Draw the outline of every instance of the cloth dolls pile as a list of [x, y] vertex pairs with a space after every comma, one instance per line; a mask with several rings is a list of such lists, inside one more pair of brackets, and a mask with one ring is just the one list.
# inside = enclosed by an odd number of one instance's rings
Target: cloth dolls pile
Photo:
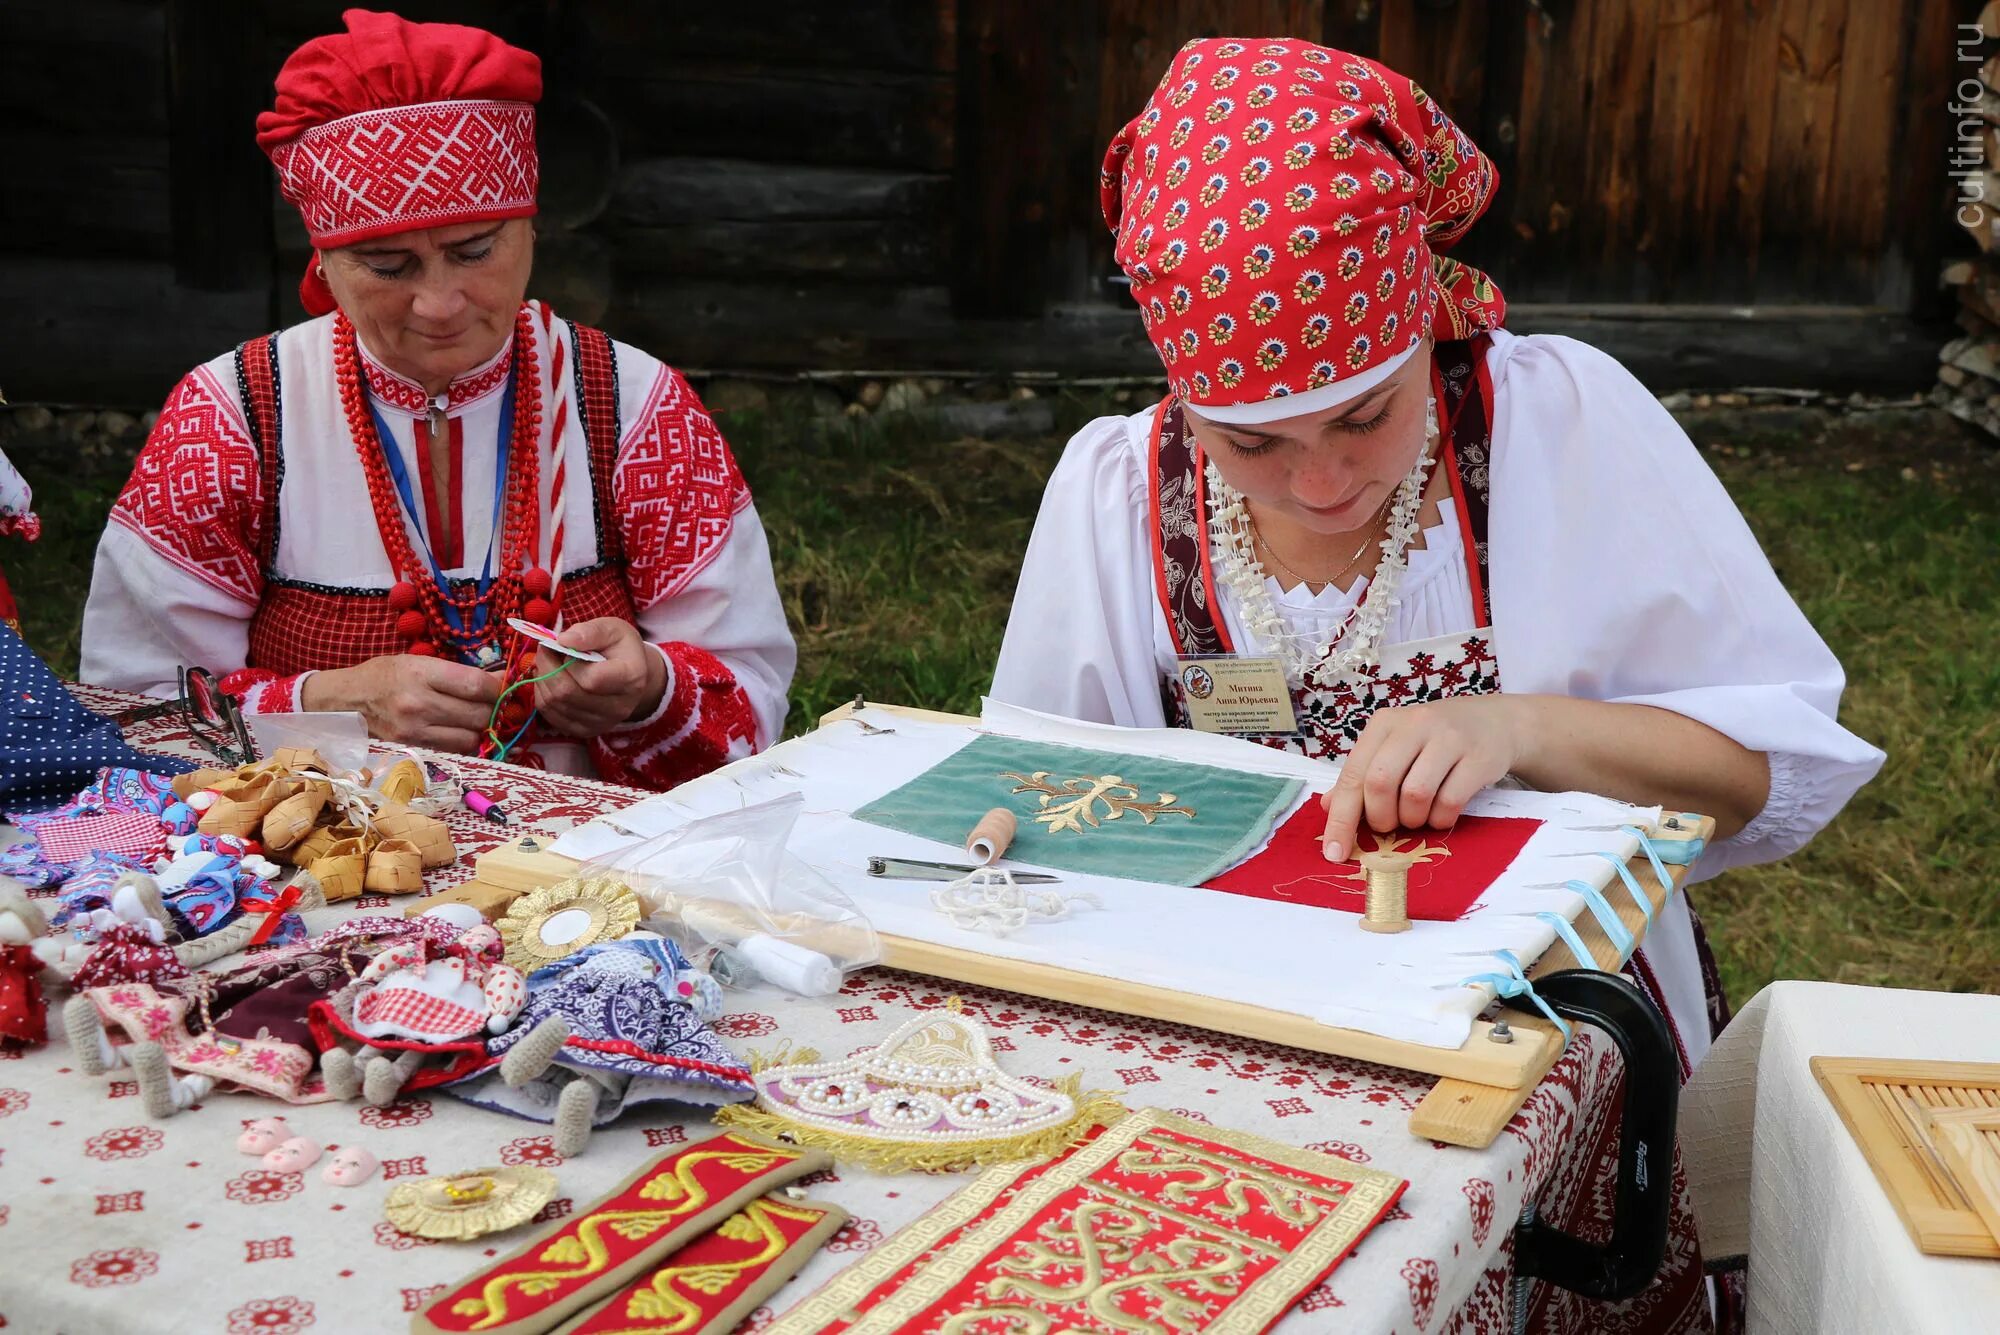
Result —
[[174, 779], [175, 788], [201, 807], [200, 833], [256, 840], [268, 858], [312, 872], [329, 903], [355, 898], [363, 893], [410, 894], [423, 890], [423, 872], [452, 864], [457, 854], [445, 822], [409, 805], [427, 791], [423, 769], [413, 760], [398, 761], [384, 776], [380, 787], [335, 775], [316, 751], [287, 747], [268, 760], [232, 771], [203, 770]]

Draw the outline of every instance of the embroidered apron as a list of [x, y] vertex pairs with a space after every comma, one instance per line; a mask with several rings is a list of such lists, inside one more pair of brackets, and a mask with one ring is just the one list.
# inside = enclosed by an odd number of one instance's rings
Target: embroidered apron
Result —
[[[1486, 591], [1491, 389], [1484, 362], [1490, 340], [1484, 337], [1434, 344], [1433, 379], [1442, 435], [1440, 458], [1455, 503], [1478, 625], [1465, 632], [1382, 647], [1379, 664], [1339, 680], [1322, 680], [1313, 672], [1291, 691], [1299, 735], [1259, 738], [1267, 744], [1322, 759], [1346, 756], [1376, 709], [1500, 690], [1499, 666], [1492, 650], [1490, 603]], [[1216, 606], [1209, 527], [1205, 456], [1186, 426], [1182, 405], [1170, 396], [1156, 417], [1152, 455], [1152, 503], [1156, 591], [1178, 656], [1230, 654], [1234, 647]], [[1176, 672], [1163, 675], [1162, 692], [1170, 726], [1189, 727], [1184, 690]]]

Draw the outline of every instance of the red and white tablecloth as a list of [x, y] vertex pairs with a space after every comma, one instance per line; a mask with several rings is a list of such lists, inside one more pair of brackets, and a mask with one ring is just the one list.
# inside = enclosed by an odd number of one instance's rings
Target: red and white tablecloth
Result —
[[[80, 1075], [59, 1033], [48, 1046], [0, 1062], [0, 1325], [30, 1332], [223, 1332], [238, 1335], [402, 1330], [424, 1299], [517, 1243], [511, 1234], [458, 1245], [399, 1235], [381, 1216], [382, 1199], [394, 1181], [498, 1163], [537, 1163], [556, 1171], [561, 1188], [541, 1218], [554, 1219], [600, 1196], [644, 1159], [710, 1133], [707, 1122], [642, 1112], [601, 1130], [578, 1158], [556, 1157], [547, 1127], [475, 1109], [437, 1091], [377, 1109], [358, 1102], [285, 1109], [246, 1094], [218, 1095], [166, 1122], [147, 1118], [131, 1080]], [[1083, 1075], [1087, 1087], [1113, 1089], [1126, 1101], [1340, 1155], [1410, 1179], [1403, 1200], [1344, 1263], [1279, 1325], [1279, 1331], [1503, 1332], [1511, 1328], [1511, 1228], [1528, 1200], [1559, 1228], [1601, 1238], [1610, 1221], [1621, 1061], [1609, 1043], [1585, 1029], [1497, 1142], [1478, 1152], [1413, 1138], [1406, 1119], [1432, 1080], [1383, 1067], [877, 969], [850, 978], [839, 997], [811, 1001], [765, 990], [734, 993], [718, 1029], [738, 1051], [790, 1043], [843, 1054], [876, 1042], [912, 1013], [942, 1007], [954, 996], [990, 1031], [1003, 1064], [1017, 1075]], [[807, 1183], [854, 1217], [794, 1282], [744, 1326], [751, 1331], [965, 1183], [960, 1175], [880, 1175], [842, 1166]], [[509, 812], [507, 831], [461, 811], [450, 818], [462, 861], [433, 879], [434, 888], [468, 876], [475, 855], [520, 832], [552, 834], [635, 799], [627, 789], [502, 766], [455, 760]], [[1529, 1328], [1556, 1331], [1702, 1331], [1710, 1320], [1677, 1164], [1674, 1231], [1665, 1268], [1651, 1290], [1615, 1311], [1536, 1284]], [[321, 1144], [361, 1143], [383, 1159], [384, 1172], [357, 1190], [327, 1186], [318, 1175], [271, 1172], [233, 1147], [242, 1122], [277, 1112]], [[170, 722], [135, 727], [133, 741], [150, 749], [199, 756]], [[350, 912], [389, 905], [376, 896], [308, 917], [315, 931]], [[85, 704], [108, 712], [127, 698], [80, 687]]]

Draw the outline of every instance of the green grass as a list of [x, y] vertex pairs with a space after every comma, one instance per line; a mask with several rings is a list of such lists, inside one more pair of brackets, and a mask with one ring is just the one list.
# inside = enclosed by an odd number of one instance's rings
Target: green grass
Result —
[[[1966, 990], [2000, 986], [2000, 600], [2000, 454], [1938, 414], [1831, 415], [1756, 411], [1711, 416], [1691, 427], [1807, 613], [1848, 666], [1844, 722], [1891, 754], [1886, 769], [1811, 847], [1782, 864], [1734, 872], [1698, 890], [1731, 994], [1739, 1002], [1776, 977]], [[987, 685], [1039, 495], [1068, 431], [1097, 412], [1119, 410], [1105, 396], [1058, 395], [1056, 434], [1017, 443], [940, 438], [908, 419], [802, 421], [779, 412], [725, 420], [769, 528], [781, 590], [801, 648], [789, 727], [796, 732], [852, 695], [970, 711]], [[31, 640], [60, 671], [74, 672], [79, 611], [96, 533], [119, 478], [104, 465], [8, 447], [33, 481], [48, 529], [41, 544], [3, 551]]]

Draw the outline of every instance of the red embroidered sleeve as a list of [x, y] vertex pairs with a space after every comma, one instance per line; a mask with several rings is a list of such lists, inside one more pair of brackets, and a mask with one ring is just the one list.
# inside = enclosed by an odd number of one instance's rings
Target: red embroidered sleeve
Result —
[[684, 378], [672, 368], [661, 367], [643, 411], [621, 444], [614, 483], [632, 598], [639, 611], [649, 609], [683, 589], [726, 545], [736, 514], [750, 504], [750, 494], [726, 441]]
[[669, 672], [660, 710], [646, 723], [601, 735], [589, 745], [599, 776], [607, 781], [662, 792], [756, 750], [756, 720], [751, 703], [730, 669], [712, 654], [688, 643], [672, 642], [656, 646], [666, 656]]
[[307, 674], [282, 675], [269, 669], [246, 668], [224, 675], [218, 683], [222, 690], [237, 701], [242, 712], [247, 715], [291, 713], [301, 711], [300, 688]]
[[167, 561], [210, 586], [247, 604], [259, 601], [262, 575], [258, 556], [265, 505], [259, 459], [235, 397], [206, 365], [185, 377], [171, 393], [111, 513], [111, 521], [129, 529]]

